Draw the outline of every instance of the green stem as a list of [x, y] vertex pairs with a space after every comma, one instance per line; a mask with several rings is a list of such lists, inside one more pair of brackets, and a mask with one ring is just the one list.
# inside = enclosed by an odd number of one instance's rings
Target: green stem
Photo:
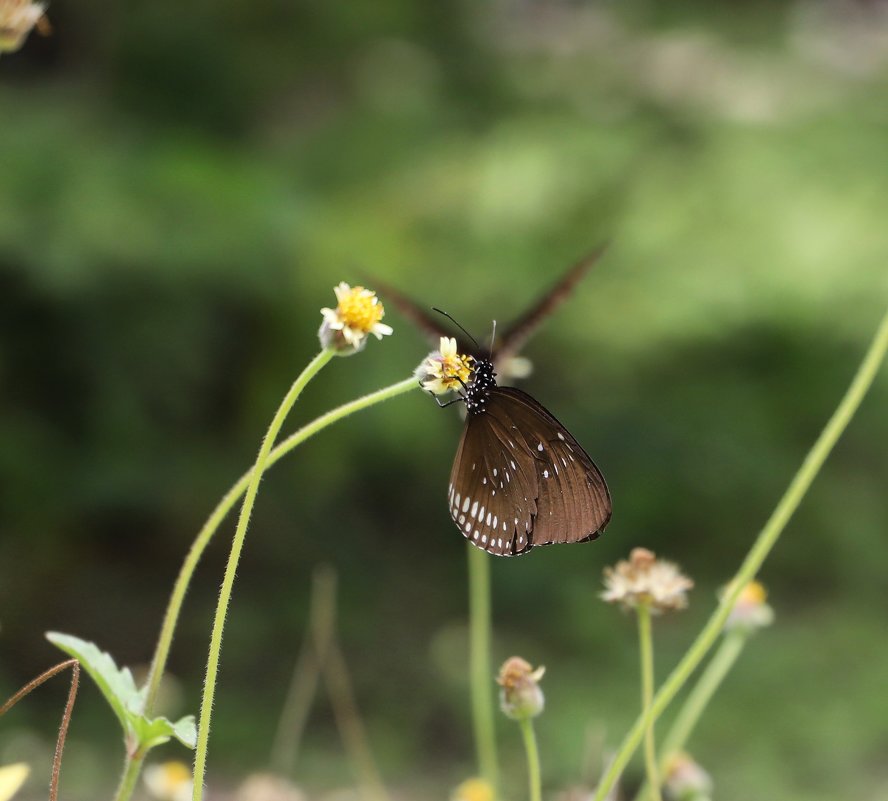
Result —
[[[680, 710], [661, 747], [658, 764], [661, 774], [665, 773], [670, 758], [683, 749], [697, 723], [723, 680], [735, 662], [748, 639], [748, 630], [738, 628], [726, 633], [721, 644], [706, 667]], [[646, 797], [648, 784], [644, 784], [635, 796], [635, 801], [640, 801]]]
[[[202, 555], [222, 521], [237, 501], [245, 492], [252, 473], [252, 467], [229, 490], [215, 508], [196, 537], [178, 575], [164, 618], [154, 655], [148, 680], [145, 712], [149, 715], [153, 714], [158, 692], [185, 596], [193, 574]], [[353, 413], [418, 387], [418, 382], [413, 376], [400, 382], [347, 403], [322, 415], [284, 440], [269, 453], [266, 469], [278, 461], [300, 444], [324, 428]]]
[[498, 797], [497, 785], [498, 781], [497, 752], [495, 734], [493, 687], [494, 679], [491, 664], [491, 606], [490, 559], [487, 553], [467, 542], [468, 556], [470, 636], [470, 672], [472, 713], [479, 771], [481, 775], [494, 790], [494, 799]]
[[736, 629], [726, 633], [721, 644], [704, 670], [678, 714], [661, 747], [662, 756], [658, 764], [662, 766], [671, 755], [683, 749], [702, 714], [725, 677], [737, 659], [748, 639], [747, 630]]
[[651, 627], [651, 613], [649, 605], [642, 603], [637, 607], [641, 668], [642, 702], [642, 714], [644, 723], [645, 751], [645, 758], [648, 782], [651, 788], [651, 797], [657, 801], [661, 799], [654, 738], [654, 718], [652, 712], [652, 707], [654, 684], [653, 649]]
[[531, 801], [542, 801], [540, 763], [537, 743], [531, 717], [518, 720], [524, 742], [528, 765], [529, 797]]
[[[847, 391], [807, 456], [772, 514], [759, 534], [718, 606], [687, 652], [655, 696], [653, 706], [653, 717], [658, 717], [673, 699], [702, 660], [719, 635], [744, 586], [753, 579], [803, 498], [827, 457], [852, 418], [872, 384], [888, 347], [888, 311], [886, 311], [867, 352]], [[642, 715], [635, 723], [625, 737], [616, 755], [598, 786], [594, 801], [602, 801], [608, 794], [638, 746], [644, 731], [644, 719]]]
[[225, 619], [230, 600], [239, 559], [260, 480], [273, 445], [286, 417], [305, 386], [336, 354], [332, 349], [325, 349], [314, 358], [294, 382], [278, 409], [266, 433], [249, 479], [224, 576], [213, 624], [198, 729], [198, 738], [195, 756], [193, 801], [201, 801], [206, 767], [206, 760], [212, 712]]
[[114, 797], [114, 801], [126, 801], [132, 796], [145, 756], [144, 752], [133, 756], [127, 755], [120, 783]]

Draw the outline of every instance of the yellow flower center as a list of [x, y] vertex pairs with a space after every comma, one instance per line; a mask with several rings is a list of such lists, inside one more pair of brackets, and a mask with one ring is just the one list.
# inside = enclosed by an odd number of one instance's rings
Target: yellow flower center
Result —
[[494, 796], [492, 787], [484, 780], [478, 778], [474, 778], [465, 781], [458, 787], [452, 797], [454, 801], [493, 801]]
[[351, 328], [370, 333], [375, 325], [380, 322], [384, 314], [384, 308], [374, 293], [360, 286], [356, 286], [343, 293], [338, 302], [337, 313], [344, 324]]
[[740, 603], [757, 604], [764, 603], [767, 597], [767, 593], [763, 585], [757, 581], [751, 581], [745, 586], [741, 592], [738, 600]]
[[450, 389], [457, 389], [464, 384], [468, 382], [471, 375], [473, 357], [458, 354], [455, 356], [443, 356], [441, 359], [441, 373], [442, 379]]

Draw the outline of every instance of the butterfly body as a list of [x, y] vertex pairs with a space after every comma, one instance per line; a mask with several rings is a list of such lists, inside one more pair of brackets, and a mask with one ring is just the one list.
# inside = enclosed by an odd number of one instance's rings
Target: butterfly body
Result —
[[468, 414], [451, 473], [448, 501], [452, 519], [469, 542], [495, 555], [520, 555], [537, 545], [595, 540], [611, 517], [611, 501], [605, 480], [586, 452], [557, 419], [528, 394], [511, 387], [498, 387], [493, 362], [487, 357], [476, 358], [471, 380], [460, 393]]

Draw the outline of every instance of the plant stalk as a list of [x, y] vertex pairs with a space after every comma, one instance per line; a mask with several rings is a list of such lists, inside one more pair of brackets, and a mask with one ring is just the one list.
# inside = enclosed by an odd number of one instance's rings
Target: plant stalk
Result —
[[490, 559], [487, 553], [467, 542], [469, 583], [470, 673], [472, 716], [479, 772], [483, 779], [493, 788], [494, 798], [498, 798], [498, 771], [495, 732], [493, 689], [494, 678], [491, 665], [491, 604]]
[[[165, 615], [156, 647], [148, 679], [145, 712], [149, 716], [153, 714], [158, 692], [187, 590], [194, 572], [206, 548], [222, 521], [246, 490], [252, 474], [251, 467], [229, 490], [215, 508], [196, 537], [186, 557], [175, 583]], [[266, 470], [300, 444], [326, 427], [353, 413], [419, 387], [414, 376], [400, 382], [347, 403], [322, 415], [285, 439], [269, 453]]]
[[280, 405], [266, 433], [249, 479], [224, 576], [213, 624], [201, 707], [194, 767], [193, 801], [202, 801], [213, 702], [220, 658], [225, 619], [233, 588], [236, 571], [261, 477], [266, 467], [271, 449], [288, 413], [292, 408], [305, 386], [335, 355], [332, 349], [324, 349], [316, 356], [296, 379]]
[[532, 718], [518, 720], [524, 742], [528, 766], [529, 795], [530, 801], [541, 801], [542, 797], [541, 784], [541, 775], [539, 754]]
[[651, 789], [650, 797], [656, 801], [660, 801], [661, 797], [654, 738], [654, 720], [652, 712], [654, 684], [653, 647], [652, 639], [651, 612], [649, 604], [641, 603], [636, 609], [638, 620], [641, 667], [642, 713], [644, 721], [645, 759], [648, 783]]
[[[757, 537], [719, 604], [689, 649], [657, 693], [652, 704], [654, 720], [663, 712], [703, 659], [718, 637], [744, 586], [753, 579], [779, 538], [837, 441], [848, 425], [871, 386], [888, 349], [888, 310], [886, 310], [874, 337], [848, 389], [800, 467], [774, 511]], [[598, 786], [593, 801], [604, 800], [640, 743], [644, 730], [644, 716], [640, 716], [626, 735], [616, 755]]]

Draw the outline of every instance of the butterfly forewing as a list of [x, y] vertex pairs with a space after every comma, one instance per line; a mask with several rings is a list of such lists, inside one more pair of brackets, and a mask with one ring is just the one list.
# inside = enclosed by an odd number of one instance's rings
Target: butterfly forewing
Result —
[[453, 466], [448, 498], [451, 516], [463, 535], [477, 546], [495, 555], [512, 555], [524, 552], [531, 547], [530, 534], [537, 511], [537, 485], [535, 469], [526, 459], [520, 459], [520, 453], [525, 447], [523, 439], [494, 415], [468, 415]]
[[452, 470], [449, 497], [451, 516], [464, 535], [476, 545], [496, 555], [514, 555], [523, 553], [535, 545], [575, 542], [594, 539], [608, 522], [612, 510], [605, 480], [586, 452], [558, 421], [529, 395], [513, 388], [493, 386], [485, 391], [486, 401], [485, 411], [468, 415]]

